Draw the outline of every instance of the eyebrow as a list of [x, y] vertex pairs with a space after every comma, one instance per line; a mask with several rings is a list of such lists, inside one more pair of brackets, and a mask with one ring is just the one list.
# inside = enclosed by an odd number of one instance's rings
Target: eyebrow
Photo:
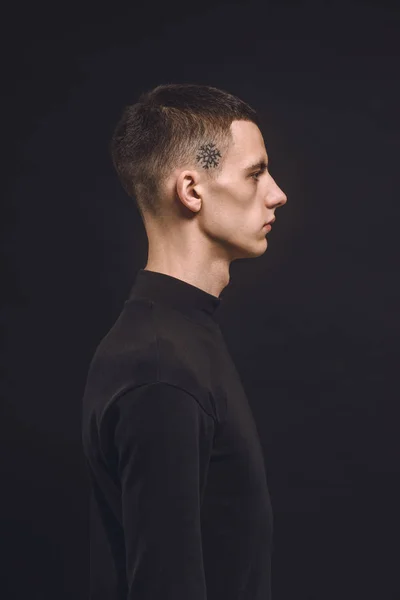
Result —
[[268, 167], [268, 163], [264, 160], [266, 159], [260, 159], [255, 163], [249, 166], [244, 168], [244, 172], [249, 172], [253, 170], [261, 170], [263, 173]]

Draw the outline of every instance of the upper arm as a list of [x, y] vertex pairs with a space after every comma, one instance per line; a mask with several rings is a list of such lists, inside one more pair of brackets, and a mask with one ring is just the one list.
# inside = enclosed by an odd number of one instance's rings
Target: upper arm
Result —
[[[151, 594], [137, 598], [180, 598], [179, 591], [185, 591], [181, 598], [202, 599], [205, 589], [202, 556], [200, 517], [201, 500], [206, 480], [214, 433], [214, 420], [203, 409], [193, 396], [178, 388], [163, 382], [141, 387], [126, 393], [116, 401], [118, 416], [114, 436], [114, 441], [118, 456], [118, 472], [121, 484], [123, 525], [125, 536], [129, 585], [137, 591], [143, 586], [151, 588]], [[171, 589], [171, 596], [166, 592]]]

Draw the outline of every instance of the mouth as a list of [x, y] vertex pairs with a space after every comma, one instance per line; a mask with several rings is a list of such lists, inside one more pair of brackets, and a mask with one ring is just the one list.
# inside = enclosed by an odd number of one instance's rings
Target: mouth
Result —
[[274, 223], [276, 219], [275, 217], [268, 222], [264, 223], [263, 228], [263, 229], [267, 227], [269, 232], [270, 230], [271, 232], [272, 227], [272, 223]]

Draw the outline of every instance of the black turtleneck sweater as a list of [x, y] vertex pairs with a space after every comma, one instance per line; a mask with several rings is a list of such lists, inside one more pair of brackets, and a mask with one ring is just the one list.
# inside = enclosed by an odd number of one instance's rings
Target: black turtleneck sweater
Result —
[[221, 299], [172, 276], [140, 269], [117, 321], [98, 345], [89, 367], [82, 405], [82, 442], [91, 485], [90, 572], [90, 600], [270, 600], [273, 517], [262, 450], [253, 416], [242, 384], [215, 317]]

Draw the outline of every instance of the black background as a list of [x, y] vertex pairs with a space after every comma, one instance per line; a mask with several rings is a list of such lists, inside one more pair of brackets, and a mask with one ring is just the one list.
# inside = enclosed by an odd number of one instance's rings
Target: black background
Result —
[[96, 346], [116, 320], [139, 268], [147, 263], [147, 238], [137, 209], [119, 184], [108, 153], [109, 138], [124, 105], [135, 102], [140, 93], [164, 82], [202, 83], [222, 88], [251, 103], [265, 121], [264, 137], [273, 175], [288, 197], [288, 204], [278, 212], [266, 253], [257, 259], [234, 261], [218, 320], [248, 394], [262, 442], [274, 515], [273, 600], [400, 599], [399, 360], [399, 105], [400, 10], [394, 3], [354, 2], [271, 2], [128, 4], [14, 4], [2, 17], [2, 146], [2, 280], [1, 549], [1, 597], [6, 600], [28, 598], [85, 600], [88, 596], [88, 485], [81, 447], [80, 410], [88, 366]]

